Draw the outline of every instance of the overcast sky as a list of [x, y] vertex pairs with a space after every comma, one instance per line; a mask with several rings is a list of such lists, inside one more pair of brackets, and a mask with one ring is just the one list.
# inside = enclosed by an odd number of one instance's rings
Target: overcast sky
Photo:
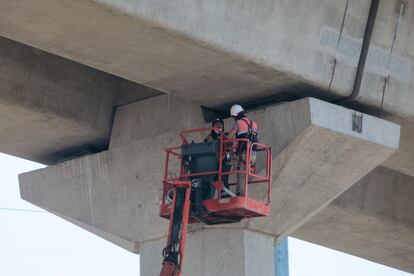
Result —
[[[0, 276], [7, 276], [111, 276], [115, 275], [130, 276], [139, 276], [139, 256], [126, 251], [89, 233], [80, 228], [42, 210], [20, 199], [17, 176], [21, 172], [34, 170], [43, 167], [38, 164], [6, 155], [0, 153]], [[414, 275], [389, 268], [348, 255], [298, 240], [289, 238], [290, 276], [407, 276]]]

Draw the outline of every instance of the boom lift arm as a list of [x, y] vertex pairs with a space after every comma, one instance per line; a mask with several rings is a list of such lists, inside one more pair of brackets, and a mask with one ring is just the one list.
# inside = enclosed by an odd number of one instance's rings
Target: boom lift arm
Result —
[[160, 276], [180, 276], [184, 255], [184, 250], [188, 224], [190, 207], [191, 181], [178, 181], [174, 183], [172, 212], [170, 218], [169, 230], [167, 244], [163, 251], [164, 260]]

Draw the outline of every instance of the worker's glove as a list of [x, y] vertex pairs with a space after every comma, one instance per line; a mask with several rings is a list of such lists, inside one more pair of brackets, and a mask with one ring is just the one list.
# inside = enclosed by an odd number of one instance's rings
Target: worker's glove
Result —
[[230, 152], [226, 152], [225, 156], [225, 160], [227, 161], [231, 160], [231, 156]]

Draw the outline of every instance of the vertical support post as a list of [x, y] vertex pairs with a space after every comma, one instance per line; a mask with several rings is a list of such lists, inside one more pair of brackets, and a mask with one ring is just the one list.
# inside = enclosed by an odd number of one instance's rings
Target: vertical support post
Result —
[[219, 165], [218, 182], [217, 197], [220, 201], [221, 197], [222, 188], [223, 182], [222, 182], [223, 164], [223, 160], [224, 142], [224, 135], [223, 131], [220, 131], [220, 141], [219, 160]]
[[289, 267], [288, 246], [288, 240], [287, 238], [283, 240], [276, 246], [275, 251], [275, 276], [289, 276]]
[[[254, 275], [263, 276], [275, 275], [274, 250], [274, 238], [263, 234], [247, 230], [239, 229], [203, 229], [198, 231], [189, 233], [187, 237], [186, 256], [183, 266], [182, 276], [214, 275], [221, 276], [252, 276]], [[159, 274], [161, 263], [161, 250], [165, 243], [165, 239], [161, 239], [142, 243], [140, 250], [140, 272], [141, 276], [154, 276]]]
[[250, 141], [245, 141], [246, 145], [246, 149], [245, 154], [246, 152], [245, 163], [245, 170], [244, 187], [244, 195], [242, 196], [248, 197], [248, 184], [250, 173], [251, 167], [250, 160], [251, 154], [251, 150]]

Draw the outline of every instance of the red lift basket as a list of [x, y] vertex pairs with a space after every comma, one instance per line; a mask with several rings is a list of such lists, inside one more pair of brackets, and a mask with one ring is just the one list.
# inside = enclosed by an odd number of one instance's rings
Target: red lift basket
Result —
[[[218, 170], [199, 173], [187, 173], [181, 153], [181, 146], [166, 148], [165, 170], [163, 184], [163, 195], [160, 210], [160, 217], [170, 219], [172, 204], [168, 200], [168, 194], [178, 183], [182, 183], [188, 180], [188, 185], [191, 186], [191, 180], [198, 176], [216, 175], [215, 180], [211, 184], [215, 191], [214, 196], [203, 201], [203, 204], [209, 213], [214, 214], [212, 218], [218, 215], [224, 217], [235, 217], [240, 219], [257, 217], [268, 216], [270, 212], [271, 182], [272, 176], [272, 155], [271, 148], [265, 145], [258, 143], [252, 143], [247, 139], [227, 139], [221, 130], [213, 128], [200, 128], [202, 129], [185, 130], [180, 133], [182, 145], [188, 144], [187, 136], [197, 134], [201, 137], [200, 134], [207, 133], [213, 130], [219, 131], [220, 135], [220, 146]], [[230, 188], [239, 185], [244, 185], [244, 193], [239, 196], [234, 195], [232, 196], [222, 197], [223, 183], [223, 176], [227, 176], [230, 179], [239, 177], [239, 181], [229, 181]], [[223, 163], [224, 157], [231, 161], [231, 169], [223, 170]], [[251, 165], [252, 151], [262, 158], [253, 165]], [[260, 193], [254, 192], [253, 197], [251, 193], [255, 185], [260, 185]], [[212, 219], [210, 224], [227, 223], [222, 221]], [[190, 213], [189, 223], [200, 222], [193, 218]], [[240, 154], [240, 146], [245, 147], [243, 151], [247, 154]], [[172, 166], [173, 162], [178, 165]]]

